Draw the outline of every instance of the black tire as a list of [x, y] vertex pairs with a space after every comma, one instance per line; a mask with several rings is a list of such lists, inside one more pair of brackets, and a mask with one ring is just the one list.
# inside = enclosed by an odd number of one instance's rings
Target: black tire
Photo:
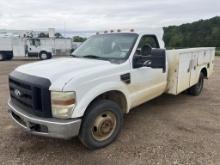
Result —
[[0, 61], [4, 61], [5, 59], [5, 55], [2, 53], [0, 53]]
[[13, 53], [9, 52], [11, 53], [7, 53], [7, 57], [6, 60], [11, 60], [13, 57]]
[[51, 59], [52, 58], [52, 54], [50, 53], [48, 53], [48, 59]]
[[[93, 150], [94, 149], [102, 148], [108, 145], [114, 141], [117, 137], [121, 130], [123, 123], [123, 114], [120, 108], [117, 104], [112, 101], [108, 100], [101, 100], [94, 102], [87, 110], [80, 129], [79, 138], [84, 145], [88, 148]], [[108, 117], [105, 118], [104, 114], [106, 113], [113, 114], [115, 118], [115, 125], [114, 122], [111, 121], [110, 124], [109, 124]], [[101, 140], [97, 140], [97, 135], [94, 134], [102, 133], [106, 134], [106, 139]], [[107, 125], [107, 130], [110, 131], [108, 136], [106, 132], [103, 131], [106, 131], [106, 121], [109, 125]], [[100, 121], [100, 126], [98, 127], [95, 126], [96, 121]], [[98, 120], [100, 115], [104, 122], [100, 120]], [[108, 126], [113, 130], [108, 130]]]
[[189, 94], [193, 96], [199, 96], [201, 93], [203, 89], [204, 81], [204, 75], [201, 71], [198, 83], [190, 88], [188, 91]]
[[11, 56], [7, 59], [9, 60], [12, 60], [13, 56]]
[[41, 52], [39, 56], [40, 60], [46, 60], [51, 58], [51, 54], [46, 52]]

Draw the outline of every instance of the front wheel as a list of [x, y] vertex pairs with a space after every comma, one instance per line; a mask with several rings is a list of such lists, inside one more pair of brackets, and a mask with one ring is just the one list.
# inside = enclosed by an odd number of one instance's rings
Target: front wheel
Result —
[[44, 60], [49, 59], [53, 56], [49, 53], [45, 52], [41, 52], [39, 56], [41, 60]]
[[190, 88], [188, 91], [190, 95], [196, 96], [200, 95], [203, 89], [204, 81], [204, 76], [202, 72], [201, 71], [198, 83]]
[[120, 108], [117, 104], [112, 101], [108, 100], [99, 100], [101, 101], [97, 101], [91, 105], [87, 111], [83, 120], [83, 122], [80, 131], [79, 138], [81, 141], [87, 148], [92, 149], [96, 149], [104, 147], [108, 145], [114, 141], [120, 132], [123, 122], [123, 114]]

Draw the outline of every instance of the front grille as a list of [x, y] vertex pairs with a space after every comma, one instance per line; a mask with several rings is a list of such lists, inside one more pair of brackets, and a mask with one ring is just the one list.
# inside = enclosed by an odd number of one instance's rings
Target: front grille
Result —
[[28, 113], [42, 117], [51, 117], [50, 91], [49, 93], [49, 91], [50, 81], [47, 79], [28, 75], [24, 74], [15, 71], [10, 74], [9, 79], [9, 87], [11, 99], [13, 103]]

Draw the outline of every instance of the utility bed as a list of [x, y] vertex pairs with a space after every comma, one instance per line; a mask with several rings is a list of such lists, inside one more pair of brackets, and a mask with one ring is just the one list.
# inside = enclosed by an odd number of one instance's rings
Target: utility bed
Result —
[[5, 38], [1, 39], [0, 37], [0, 51], [12, 51], [12, 39], [10, 38]]
[[168, 84], [167, 93], [177, 95], [190, 87], [194, 85], [198, 82], [200, 72], [202, 68], [201, 67], [207, 66], [207, 73], [205, 73], [207, 79], [213, 72], [214, 60], [215, 52], [215, 48], [211, 47], [209, 48], [192, 48], [186, 49], [168, 50], [166, 51], [168, 62], [169, 67], [168, 74]]

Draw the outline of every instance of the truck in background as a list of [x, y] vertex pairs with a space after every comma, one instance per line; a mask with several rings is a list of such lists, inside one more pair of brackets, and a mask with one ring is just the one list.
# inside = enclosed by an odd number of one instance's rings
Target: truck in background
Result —
[[119, 134], [123, 124], [123, 116], [128, 113], [133, 108], [165, 93], [177, 95], [184, 91], [188, 91], [189, 95], [198, 96], [203, 91], [204, 79], [208, 79], [212, 75], [214, 66], [215, 48], [198, 48], [171, 50], [166, 50], [163, 45], [162, 39], [158, 40], [158, 36], [151, 33], [119, 32], [94, 35], [87, 40], [77, 49], [72, 54], [73, 58], [64, 58], [56, 59], [23, 65], [15, 69], [9, 76], [9, 80], [10, 98], [8, 102], [10, 115], [15, 122], [29, 132], [37, 135], [67, 139], [78, 136], [82, 143], [90, 149], [95, 149], [104, 147], [113, 142]]
[[12, 39], [10, 38], [0, 38], [0, 61], [7, 60], [11, 60], [13, 57], [13, 46]]
[[55, 55], [70, 55], [74, 49], [75, 50], [78, 47], [80, 43], [76, 43], [72, 42], [72, 39], [68, 38], [26, 38], [10, 37], [8, 38], [0, 38], [0, 61], [6, 60], [10, 60], [14, 57], [37, 57], [42, 60], [49, 59], [53, 57]]

